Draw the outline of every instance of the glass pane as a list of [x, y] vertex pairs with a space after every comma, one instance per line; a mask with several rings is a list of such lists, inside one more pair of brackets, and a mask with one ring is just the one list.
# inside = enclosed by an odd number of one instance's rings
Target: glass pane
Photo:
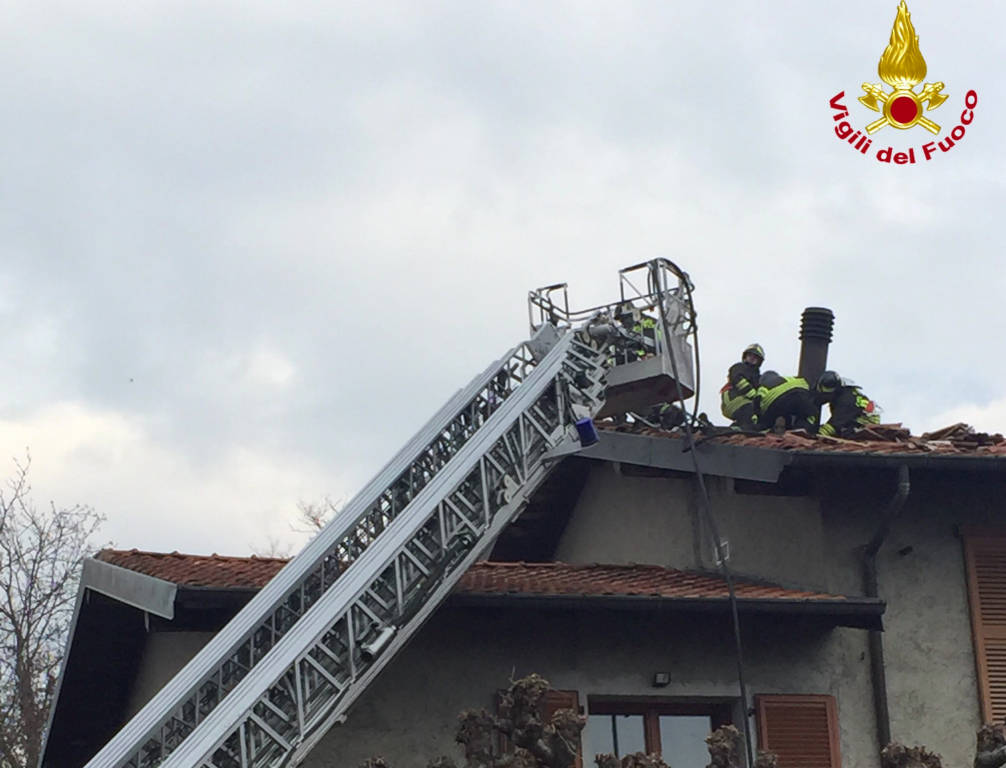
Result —
[[672, 715], [659, 717], [662, 754], [664, 761], [675, 768], [704, 768], [709, 762], [709, 754], [705, 740], [712, 730], [711, 718], [706, 715], [699, 716]]
[[582, 739], [584, 764], [588, 766], [594, 766], [594, 757], [599, 754], [614, 754], [612, 715], [589, 715], [581, 737]]
[[585, 764], [592, 765], [596, 754], [613, 754], [619, 757], [645, 750], [643, 715], [590, 715], [582, 735]]
[[620, 757], [638, 752], [645, 752], [644, 719], [642, 715], [613, 715], [615, 723], [617, 740], [617, 752], [616, 756]]

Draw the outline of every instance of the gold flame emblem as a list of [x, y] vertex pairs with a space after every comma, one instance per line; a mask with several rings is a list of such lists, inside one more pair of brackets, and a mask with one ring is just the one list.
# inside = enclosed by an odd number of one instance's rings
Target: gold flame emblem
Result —
[[881, 112], [883, 116], [866, 126], [866, 131], [871, 134], [886, 125], [899, 129], [908, 129], [918, 124], [936, 135], [942, 130], [939, 125], [924, 116], [925, 109], [935, 109], [947, 101], [948, 95], [940, 93], [944, 87], [944, 82], [926, 83], [920, 92], [916, 93], [913, 88], [926, 77], [927, 66], [919, 47], [918, 37], [915, 32], [905, 0], [901, 0], [893, 26], [889, 43], [880, 59], [878, 70], [879, 77], [895, 90], [888, 92], [879, 84], [862, 83], [865, 94], [858, 100], [873, 111]]

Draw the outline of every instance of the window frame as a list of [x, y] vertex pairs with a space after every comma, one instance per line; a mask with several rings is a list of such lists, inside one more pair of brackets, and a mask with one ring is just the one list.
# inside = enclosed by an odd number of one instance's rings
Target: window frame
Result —
[[711, 720], [711, 731], [733, 722], [733, 711], [737, 701], [727, 698], [717, 698], [703, 699], [689, 698], [681, 699], [663, 697], [587, 695], [587, 714], [591, 716], [600, 715], [637, 715], [643, 717], [644, 743], [646, 754], [662, 754], [659, 717], [663, 715], [686, 715], [709, 716]]

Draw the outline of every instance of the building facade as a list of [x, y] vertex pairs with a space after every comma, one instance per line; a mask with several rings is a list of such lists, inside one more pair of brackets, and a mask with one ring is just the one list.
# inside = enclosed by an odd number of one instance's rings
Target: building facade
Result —
[[[561, 461], [520, 518], [497, 540], [488, 562], [479, 563], [354, 705], [347, 719], [319, 738], [304, 766], [353, 766], [378, 753], [402, 768], [441, 754], [453, 755], [456, 716], [463, 708], [494, 707], [498, 691], [516, 677], [535, 672], [549, 679], [562, 705], [576, 706], [589, 718], [582, 741], [586, 766], [597, 752], [659, 751], [674, 768], [698, 768], [708, 762], [702, 739], [717, 724], [748, 724], [757, 745], [779, 752], [783, 768], [877, 766], [880, 745], [889, 738], [928, 745], [951, 765], [973, 760], [975, 730], [984, 721], [1006, 717], [1006, 597], [1005, 448], [941, 440], [811, 440], [792, 435], [708, 439], [695, 448], [708, 499], [699, 491], [692, 457], [677, 434], [631, 425], [605, 431], [599, 444]], [[89, 563], [42, 765], [82, 766], [284, 563], [273, 559], [104, 551]], [[738, 655], [726, 582], [718, 565], [711, 528], [716, 527], [736, 591], [747, 705], [739, 698]], [[107, 689], [107, 707], [89, 711], [87, 694], [98, 683]]]

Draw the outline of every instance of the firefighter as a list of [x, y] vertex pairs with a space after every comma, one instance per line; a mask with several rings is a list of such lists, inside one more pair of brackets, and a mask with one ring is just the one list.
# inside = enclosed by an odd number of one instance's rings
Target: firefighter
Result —
[[642, 347], [637, 353], [640, 359], [654, 353], [656, 349], [656, 339], [658, 335], [657, 323], [656, 319], [641, 312], [639, 317], [632, 328], [632, 332], [642, 338]]
[[806, 380], [800, 377], [784, 377], [773, 371], [766, 371], [761, 377], [758, 393], [758, 401], [760, 408], [757, 425], [759, 430], [778, 429], [804, 429], [813, 433], [817, 428], [817, 407]]
[[645, 353], [642, 348], [642, 344], [639, 340], [637, 326], [639, 322], [635, 308], [629, 303], [624, 303], [616, 309], [615, 318], [617, 326], [617, 333], [615, 337], [614, 360], [609, 362], [617, 365], [634, 362], [641, 358]]
[[817, 381], [815, 389], [815, 398], [818, 403], [828, 403], [831, 415], [830, 419], [820, 427], [819, 434], [827, 436], [847, 436], [858, 428], [880, 423], [879, 409], [873, 401], [861, 392], [859, 388], [843, 381], [835, 371], [825, 371]]
[[757, 397], [760, 380], [760, 367], [765, 357], [763, 349], [760, 344], [752, 343], [742, 352], [741, 361], [730, 367], [726, 384], [721, 388], [721, 411], [724, 416], [732, 421], [732, 426], [740, 429], [755, 428], [758, 415]]
[[670, 430], [683, 425], [686, 419], [685, 412], [675, 403], [662, 402], [651, 407], [649, 415], [649, 420], [654, 423], [658, 424], [663, 429]]
[[619, 306], [616, 311], [616, 319], [625, 332], [620, 340], [618, 352], [616, 359], [616, 364], [636, 362], [653, 354], [656, 350], [656, 340], [658, 336], [657, 319], [645, 314], [627, 302]]

